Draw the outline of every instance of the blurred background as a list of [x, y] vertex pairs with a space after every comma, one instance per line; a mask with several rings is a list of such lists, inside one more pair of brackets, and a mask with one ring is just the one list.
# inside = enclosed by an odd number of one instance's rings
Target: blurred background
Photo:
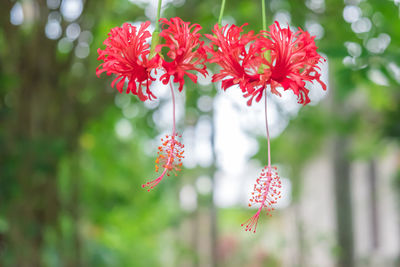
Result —
[[[153, 90], [159, 98], [152, 103], [142, 103], [133, 95], [120, 94], [109, 86], [112, 78], [105, 75], [100, 79], [96, 78], [97, 52], [110, 29], [128, 21], [134, 24], [155, 19], [157, 1], [137, 0], [1, 0], [0, 16], [0, 266], [400, 266], [400, 104], [400, 0], [267, 0], [267, 16], [269, 24], [276, 20], [295, 29], [300, 26], [314, 35], [319, 51], [328, 60], [321, 65], [323, 81], [329, 85], [327, 93], [319, 86], [311, 86], [311, 104], [302, 108], [289, 90], [281, 97], [269, 96], [270, 130], [272, 134], [272, 161], [283, 180], [283, 197], [272, 217], [261, 216], [256, 234], [246, 232], [239, 226], [256, 212], [246, 206], [252, 186], [266, 162], [266, 140], [262, 102], [249, 108], [237, 87], [222, 93], [219, 84], [211, 84], [211, 74], [219, 70], [210, 65], [210, 77], [199, 77], [198, 85], [187, 81], [184, 91], [177, 95], [177, 126], [186, 147], [184, 169], [178, 176], [166, 178], [150, 193], [140, 187], [144, 182], [156, 177], [154, 162], [161, 136], [172, 131], [170, 91], [159, 83], [154, 83]], [[205, 33], [210, 33], [219, 16], [220, 2], [212, 0], [163, 0], [162, 17], [180, 16], [184, 20], [201, 24]], [[259, 31], [261, 27], [261, 1], [227, 0], [223, 24], [248, 24], [247, 30]]]

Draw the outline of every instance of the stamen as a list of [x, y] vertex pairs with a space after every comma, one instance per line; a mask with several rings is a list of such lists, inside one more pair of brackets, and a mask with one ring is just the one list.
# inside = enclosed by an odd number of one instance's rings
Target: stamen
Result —
[[278, 199], [281, 198], [281, 183], [280, 178], [277, 173], [277, 168], [265, 166], [261, 172], [260, 176], [256, 181], [251, 197], [249, 200], [249, 207], [259, 204], [259, 208], [256, 214], [249, 219], [244, 223], [240, 225], [245, 227], [245, 231], [250, 231], [254, 228], [253, 232], [255, 233], [260, 213], [264, 209], [268, 216], [272, 216], [271, 213], [274, 209], [272, 205], [276, 204]]
[[163, 145], [158, 147], [158, 156], [154, 163], [156, 163], [155, 167], [155, 171], [158, 172], [163, 167], [163, 171], [159, 177], [147, 183], [142, 185], [143, 188], [147, 188], [147, 191], [149, 191], [155, 187], [163, 178], [165, 175], [170, 176], [170, 173], [173, 173], [176, 177], [178, 171], [181, 171], [182, 161], [184, 157], [184, 145], [176, 139], [183, 137], [177, 133], [171, 135], [167, 135], [161, 139]]

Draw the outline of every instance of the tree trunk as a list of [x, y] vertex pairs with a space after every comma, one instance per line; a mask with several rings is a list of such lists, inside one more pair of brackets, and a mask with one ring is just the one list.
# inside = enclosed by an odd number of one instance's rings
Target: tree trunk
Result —
[[304, 228], [303, 221], [301, 217], [301, 207], [299, 203], [298, 202], [293, 204], [294, 214], [295, 218], [295, 222], [296, 228], [295, 227], [296, 234], [297, 256], [296, 254], [295, 266], [300, 267], [306, 266], [305, 263], [305, 258], [304, 256], [306, 252], [306, 247], [304, 233]]
[[348, 139], [345, 137], [339, 137], [335, 140], [334, 157], [334, 188], [336, 208], [337, 232], [337, 239], [339, 250], [337, 265], [340, 267], [350, 267], [354, 266], [354, 255], [353, 232], [352, 207], [351, 192], [350, 169], [350, 163], [347, 157], [348, 143]]
[[217, 241], [218, 243], [217, 220], [217, 208], [214, 202], [215, 186], [215, 176], [217, 168], [216, 165], [216, 160], [215, 137], [215, 114], [212, 109], [210, 116], [211, 116], [211, 145], [213, 161], [212, 165], [210, 167], [210, 177], [212, 181], [212, 187], [210, 197], [210, 214], [211, 242], [210, 246], [211, 252], [211, 267], [218, 267]]
[[371, 232], [371, 250], [375, 250], [378, 249], [379, 243], [379, 235], [378, 228], [379, 230], [378, 219], [377, 195], [377, 189], [376, 185], [377, 181], [376, 166], [376, 161], [372, 158], [369, 163], [368, 179], [369, 183], [370, 208]]

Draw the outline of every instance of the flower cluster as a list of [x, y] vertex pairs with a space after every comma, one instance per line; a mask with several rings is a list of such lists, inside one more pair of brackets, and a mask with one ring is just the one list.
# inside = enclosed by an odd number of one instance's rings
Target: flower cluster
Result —
[[[107, 75], [115, 74], [117, 76], [112, 83], [113, 88], [115, 84], [121, 94], [126, 80], [128, 80], [128, 85], [125, 93], [132, 93], [138, 96], [141, 101], [151, 100], [157, 98], [150, 90], [151, 83], [157, 79], [153, 76], [158, 69], [165, 72], [160, 78], [164, 84], [168, 84], [173, 75], [174, 81], [180, 83], [179, 90], [181, 92], [184, 84], [184, 75], [188, 76], [193, 82], [197, 83], [197, 76], [187, 71], [196, 71], [206, 76], [207, 72], [205, 64], [207, 57], [204, 47], [204, 42], [200, 40], [201, 34], [197, 33], [203, 28], [197, 24], [190, 25], [190, 22], [185, 22], [178, 17], [169, 19], [161, 19], [160, 23], [163, 29], [159, 35], [165, 42], [165, 44], [158, 44], [155, 49], [157, 53], [151, 58], [149, 58], [150, 50], [150, 46], [148, 42], [152, 34], [146, 29], [150, 26], [150, 21], [142, 23], [139, 28], [128, 23], [123, 24], [123, 26], [111, 29], [109, 36], [104, 42], [106, 46], [105, 50], [98, 49], [99, 59], [105, 61], [95, 70], [98, 76], [105, 71]], [[167, 55], [172, 61], [168, 61], [159, 55], [163, 47], [169, 48]]]
[[306, 82], [315, 80], [321, 84], [325, 91], [327, 86], [320, 80], [319, 68], [317, 65], [323, 58], [317, 53], [314, 38], [299, 28], [297, 32], [293, 33], [289, 28], [285, 29], [281, 28], [278, 22], [276, 22], [269, 27], [269, 31], [263, 31], [255, 35], [252, 31], [246, 34], [242, 34], [244, 25], [240, 27], [235, 25], [220, 27], [217, 23], [213, 30], [214, 35], [206, 35], [211, 41], [210, 45], [205, 49], [213, 56], [209, 61], [213, 63], [217, 63], [221, 68], [220, 72], [213, 75], [213, 81], [218, 81], [222, 80], [222, 88], [225, 90], [234, 85], [238, 85], [242, 91], [245, 97], [249, 98], [247, 104], [251, 106], [254, 96], [257, 102], [261, 100], [264, 91], [269, 84], [272, 93], [281, 96], [277, 88], [281, 87], [285, 90], [291, 89], [298, 98], [299, 103], [305, 105], [310, 102], [308, 95], [309, 90], [305, 88]]
[[150, 192], [166, 175], [175, 174], [181, 170], [184, 150], [184, 146], [178, 139], [182, 137], [175, 132], [175, 102], [173, 82], [179, 84], [178, 90], [182, 92], [186, 76], [196, 84], [198, 74], [207, 75], [206, 62], [220, 65], [220, 71], [212, 76], [212, 82], [221, 82], [221, 86], [224, 91], [235, 85], [239, 86], [250, 107], [254, 101], [259, 102], [265, 94], [265, 112], [268, 147], [268, 164], [262, 171], [255, 183], [249, 206], [258, 206], [258, 212], [243, 224], [245, 230], [255, 232], [261, 211], [265, 210], [268, 215], [281, 195], [281, 183], [276, 167], [271, 167], [270, 143], [267, 114], [267, 90], [276, 95], [281, 96], [280, 87], [284, 91], [291, 90], [297, 97], [299, 103], [305, 105], [310, 102], [309, 91], [306, 87], [307, 82], [318, 82], [325, 91], [327, 86], [321, 81], [318, 64], [324, 60], [318, 53], [313, 36], [299, 28], [295, 33], [289, 28], [282, 28], [277, 21], [265, 31], [244, 33], [244, 26], [228, 25], [222, 27], [217, 23], [212, 30], [212, 34], [205, 35], [210, 41], [207, 47], [201, 39], [200, 25], [184, 21], [178, 17], [169, 19], [160, 19], [161, 32], [155, 31], [151, 48], [148, 40], [153, 36], [147, 29], [151, 22], [144, 22], [138, 28], [128, 23], [112, 29], [104, 43], [107, 47], [103, 50], [98, 49], [99, 59], [103, 61], [96, 71], [98, 76], [105, 71], [107, 75], [115, 74], [116, 78], [111, 83], [112, 87], [116, 86], [117, 90], [122, 93], [126, 84], [126, 93], [136, 94], [141, 101], [152, 100], [156, 98], [149, 86], [156, 80], [157, 71], [161, 71], [160, 81], [164, 84], [170, 84], [173, 108], [173, 129], [171, 135], [166, 135], [158, 149], [155, 170], [163, 169], [159, 177], [142, 185]]

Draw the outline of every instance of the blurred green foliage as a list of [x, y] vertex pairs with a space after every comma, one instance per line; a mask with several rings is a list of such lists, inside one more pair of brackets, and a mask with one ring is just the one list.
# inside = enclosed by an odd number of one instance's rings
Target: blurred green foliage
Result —
[[[199, 195], [198, 210], [185, 212], [180, 208], [179, 197], [180, 188], [185, 184], [193, 185], [196, 178], [204, 173], [213, 177], [217, 168], [215, 160], [209, 168], [198, 167], [185, 170], [177, 178], [171, 177], [149, 194], [140, 187], [146, 180], [154, 177], [154, 149], [159, 132], [153, 119], [154, 111], [130, 95], [117, 96], [116, 90], [110, 88], [111, 77], [98, 79], [94, 73], [98, 65], [96, 49], [100, 48], [110, 29], [127, 21], [134, 22], [148, 20], [145, 15], [146, 3], [135, 4], [129, 1], [107, 0], [95, 1], [83, 0], [83, 12], [76, 21], [82, 30], [91, 33], [90, 52], [87, 57], [77, 57], [74, 48], [79, 45], [79, 40], [72, 41], [70, 51], [60, 51], [60, 40], [49, 40], [44, 34], [48, 16], [59, 9], [49, 10], [45, 1], [26, 0], [22, 1], [6, 1], [0, 13], [0, 262], [5, 266], [185, 266], [188, 262], [197, 265], [202, 260], [189, 236], [196, 233], [196, 222], [203, 213], [212, 218], [213, 194]], [[354, 139], [350, 153], [350, 158], [367, 160], [379, 156], [391, 142], [399, 140], [400, 132], [399, 124], [400, 108], [399, 79], [388, 66], [392, 63], [400, 64], [400, 30], [398, 8], [393, 1], [370, 0], [366, 1], [342, 1], [326, 0], [323, 7], [312, 6], [315, 1], [267, 1], [267, 16], [270, 24], [278, 12], [290, 14], [292, 24], [304, 28], [307, 22], [313, 21], [323, 27], [324, 34], [317, 44], [328, 59], [330, 93], [322, 105], [303, 107], [297, 115], [280, 114], [290, 120], [289, 127], [272, 142], [274, 162], [286, 166], [284, 175], [292, 180], [294, 204], [301, 195], [301, 172], [307, 162], [323, 150], [333, 136], [349, 136]], [[252, 211], [234, 208], [230, 209], [218, 209], [218, 245], [227, 243], [228, 251], [225, 257], [215, 240], [210, 241], [210, 248], [218, 251], [216, 258], [207, 260], [214, 265], [229, 266], [281, 266], [282, 261], [276, 253], [266, 254], [258, 247], [264, 228], [259, 228], [259, 235], [249, 236], [240, 232], [239, 225]], [[205, 33], [209, 33], [219, 14], [219, 1], [172, 1], [164, 10], [163, 17], [179, 16], [184, 20], [201, 24]], [[227, 0], [224, 20], [238, 25], [249, 23], [246, 30], [261, 30], [261, 1]], [[198, 111], [197, 102], [201, 95], [216, 96], [216, 87], [192, 85], [189, 81], [186, 85], [185, 119], [180, 129], [196, 125], [201, 114], [213, 119], [214, 113]], [[342, 13], [346, 4], [358, 5], [364, 16], [374, 22], [367, 33], [355, 33], [343, 19]], [[382, 33], [388, 34], [392, 40], [383, 54], [373, 53], [366, 48], [369, 40]], [[22, 25], [17, 26], [10, 23], [10, 10], [18, 3], [29, 10]], [[118, 137], [115, 127], [122, 120], [127, 120], [132, 126], [132, 135], [126, 139]], [[343, 59], [350, 55], [346, 42], [359, 44], [361, 55], [352, 58], [352, 63], [345, 65]], [[260, 147], [254, 158], [262, 163], [266, 161], [266, 138], [256, 136]], [[382, 86], [371, 80], [371, 71], [379, 71], [388, 83]], [[135, 117], [125, 118], [122, 110], [128, 106], [135, 111]], [[279, 213], [264, 227], [279, 227]], [[59, 14], [63, 32], [70, 23]], [[114, 103], [118, 101], [129, 103], [122, 108]], [[287, 245], [282, 237], [277, 241], [282, 247]], [[189, 223], [193, 225], [189, 230], [184, 227]]]

